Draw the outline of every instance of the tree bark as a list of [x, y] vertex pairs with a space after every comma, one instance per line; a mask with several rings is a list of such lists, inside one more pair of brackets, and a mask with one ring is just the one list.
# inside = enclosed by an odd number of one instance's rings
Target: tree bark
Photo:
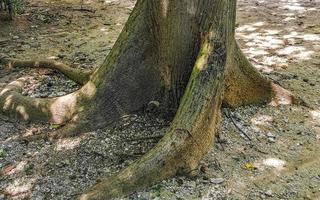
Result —
[[[184, 31], [189, 30], [186, 39], [194, 38], [191, 44], [185, 45], [193, 50], [191, 51], [185, 51], [181, 46], [180, 41], [175, 45], [175, 41], [171, 41], [173, 49], [167, 48], [169, 46], [160, 46], [160, 53], [165, 59], [161, 60], [164, 80], [166, 91], [180, 102], [176, 115], [167, 131], [166, 135], [161, 140], [153, 149], [141, 158], [118, 174], [104, 179], [86, 192], [79, 198], [83, 200], [88, 199], [108, 199], [126, 194], [145, 187], [156, 182], [177, 174], [188, 175], [192, 175], [197, 169], [199, 162], [202, 157], [211, 147], [219, 120], [221, 103], [223, 97], [225, 73], [227, 66], [227, 60], [228, 54], [231, 50], [234, 39], [235, 13], [236, 2], [232, 0], [220, 1], [201, 0], [185, 1], [162, 1], [153, 4], [157, 10], [163, 12], [162, 15], [166, 17], [170, 16], [170, 10], [174, 10], [182, 5], [184, 13], [175, 12], [176, 16], [172, 15], [172, 19], [165, 19], [179, 26], [186, 25], [186, 27], [180, 28], [176, 28]], [[170, 23], [165, 23], [164, 27], [161, 26], [157, 29], [172, 30]], [[184, 76], [187, 76], [189, 80], [187, 86], [181, 86]], [[158, 35], [168, 33], [168, 31], [156, 31]], [[183, 97], [180, 101], [179, 97], [179, 93], [184, 93]], [[183, 66], [176, 62], [180, 58], [183, 64]], [[189, 18], [184, 22], [186, 14]], [[198, 56], [192, 55], [194, 50]], [[175, 36], [176, 32], [169, 32]], [[190, 38], [189, 34], [194, 35]], [[173, 50], [176, 45], [175, 53]], [[151, 1], [147, 1], [152, 5]], [[197, 29], [189, 31], [193, 28]], [[192, 68], [192, 72], [188, 71]]]
[[76, 134], [86, 130], [92, 130], [106, 125], [122, 116], [142, 109], [151, 101], [159, 101], [163, 109], [168, 115], [176, 113], [166, 134], [154, 148], [127, 168], [115, 175], [105, 178], [79, 197], [79, 199], [108, 199], [127, 194], [169, 177], [177, 174], [192, 175], [197, 169], [200, 159], [211, 147], [219, 120], [221, 103], [231, 106], [237, 106], [254, 103], [268, 102], [280, 91], [290, 97], [293, 97], [258, 73], [242, 53], [234, 38], [236, 11], [236, 0], [138, 0], [134, 9], [117, 41], [101, 67], [94, 71], [84, 86], [78, 91], [67, 96], [52, 99], [40, 100], [35, 100], [19, 95], [16, 87], [8, 86], [0, 95], [0, 105], [3, 111], [10, 113], [17, 113], [17, 107], [11, 99], [17, 99], [27, 116], [41, 114], [58, 123], [70, 122], [56, 135], [67, 133]]

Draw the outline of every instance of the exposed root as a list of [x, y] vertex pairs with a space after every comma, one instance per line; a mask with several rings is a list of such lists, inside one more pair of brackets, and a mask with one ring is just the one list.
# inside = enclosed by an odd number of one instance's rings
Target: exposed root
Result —
[[65, 64], [52, 60], [22, 60], [10, 59], [4, 56], [5, 55], [0, 55], [0, 63], [4, 65], [9, 69], [14, 68], [46, 68], [60, 71], [62, 73], [72, 80], [81, 85], [85, 84], [89, 80], [92, 73], [90, 70], [85, 71], [79, 69], [73, 68]]
[[296, 96], [291, 92], [274, 83], [272, 83], [273, 98], [269, 104], [269, 105], [273, 106], [286, 105], [300, 105], [302, 106], [309, 107], [310, 109], [310, 105], [309, 105], [302, 99]]
[[245, 105], [267, 103], [271, 101], [273, 95], [272, 90], [272, 82], [257, 71], [242, 52], [238, 44], [234, 41], [232, 46], [228, 55], [226, 76], [225, 81], [225, 86], [224, 103], [231, 107], [237, 107]]
[[0, 112], [1, 112], [12, 117], [21, 119], [25, 121], [42, 121], [49, 122], [53, 124], [64, 124], [75, 116], [76, 113], [80, 112], [84, 108], [80, 106], [86, 99], [90, 98], [90, 92], [88, 95], [88, 88], [92, 85], [87, 84], [79, 90], [73, 93], [69, 94], [65, 96], [53, 98], [33, 98], [21, 95], [22, 89], [26, 78], [19, 78], [19, 79], [8, 84], [0, 93]]
[[238, 45], [235, 41], [231, 50], [228, 56], [228, 65], [226, 74], [225, 85], [225, 90], [224, 103], [231, 107], [236, 107], [244, 105], [255, 104], [268, 103], [273, 106], [285, 105], [289, 105], [294, 104], [299, 105], [308, 106], [302, 99], [297, 97], [289, 91], [274, 83], [266, 77], [259, 73], [249, 61], [243, 53]]
[[24, 84], [25, 80], [24, 78], [20, 78], [8, 84], [0, 93], [0, 111], [1, 111], [9, 115], [13, 115], [13, 117], [22, 119], [27, 121], [31, 118], [38, 119], [49, 119], [47, 108], [48, 100], [40, 99], [34, 99], [29, 97], [25, 97], [20, 94], [22, 92], [22, 88]]
[[96, 200], [109, 199], [127, 194], [140, 189], [177, 174], [180, 175], [193, 175], [197, 171], [199, 162], [202, 157], [208, 150], [212, 144], [216, 130], [216, 126], [219, 120], [222, 97], [226, 53], [225, 44], [217, 42], [221, 39], [221, 35], [208, 34], [206, 39], [203, 43], [199, 56], [193, 70], [192, 74], [176, 115], [167, 132], [157, 145], [141, 158], [119, 173], [113, 176], [103, 179], [78, 198], [82, 200]]
[[39, 140], [52, 141], [67, 138], [78, 136], [82, 135], [82, 134], [86, 133], [87, 127], [88, 126], [84, 123], [78, 122], [80, 123], [73, 123], [71, 122], [67, 124], [58, 129], [51, 132], [47, 132], [34, 135], [22, 136], [17, 138], [16, 141], [23, 142], [30, 142]]

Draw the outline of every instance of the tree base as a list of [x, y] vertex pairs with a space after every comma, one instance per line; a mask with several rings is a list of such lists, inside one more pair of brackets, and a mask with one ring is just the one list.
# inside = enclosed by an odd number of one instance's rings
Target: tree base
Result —
[[[79, 199], [109, 199], [127, 194], [140, 189], [177, 174], [184, 175], [189, 175], [195, 172], [202, 157], [210, 148], [215, 137], [216, 129], [220, 116], [221, 102], [233, 107], [255, 103], [265, 103], [272, 100], [273, 105], [294, 103], [294, 98], [292, 94], [261, 75], [254, 68], [242, 53], [234, 38], [235, 17], [236, 1], [205, 0], [197, 1], [190, 0], [186, 1], [172, 0], [168, 6], [162, 1], [148, 1], [140, 0], [137, 4], [117, 42], [102, 66], [93, 72], [83, 72], [53, 61], [19, 61], [0, 57], [0, 61], [10, 67], [42, 67], [59, 70], [73, 80], [84, 85], [81, 89], [71, 94], [62, 97], [43, 99], [35, 99], [20, 95], [24, 79], [11, 83], [0, 92], [0, 112], [27, 120], [45, 120], [51, 123], [65, 125], [55, 132], [44, 136], [47, 140], [73, 136], [82, 132], [103, 127], [122, 116], [141, 109], [156, 97], [161, 98], [163, 105], [179, 105], [174, 118], [165, 135], [153, 149], [118, 174], [105, 178], [79, 197]], [[175, 15], [173, 11], [181, 8], [189, 11]], [[167, 35], [172, 34], [173, 39]]]

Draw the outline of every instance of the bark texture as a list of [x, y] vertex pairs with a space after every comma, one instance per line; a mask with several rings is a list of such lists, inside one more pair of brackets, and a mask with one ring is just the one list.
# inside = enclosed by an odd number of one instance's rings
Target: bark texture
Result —
[[0, 110], [11, 115], [20, 114], [24, 120], [41, 119], [50, 120], [60, 124], [68, 122], [66, 126], [54, 135], [75, 134], [101, 127], [124, 115], [143, 109], [151, 101], [159, 101], [167, 114], [176, 113], [165, 135], [155, 147], [134, 163], [117, 174], [103, 179], [78, 198], [81, 199], [108, 199], [127, 194], [169, 177], [177, 174], [188, 175], [195, 173], [201, 158], [209, 149], [213, 142], [220, 114], [220, 109], [222, 102], [230, 106], [239, 106], [254, 103], [270, 102], [275, 96], [282, 101], [286, 98], [292, 98], [292, 94], [275, 85], [256, 71], [242, 53], [234, 38], [236, 6], [236, 0], [138, 0], [136, 5], [116, 43], [101, 67], [92, 73], [82, 72], [77, 72], [59, 63], [11, 61], [12, 66], [35, 67], [45, 66], [49, 68], [58, 69], [72, 79], [85, 84], [79, 91], [63, 97], [48, 99], [32, 99], [28, 97], [24, 97], [19, 93], [23, 80], [9, 84], [0, 94]]
[[[235, 11], [236, 5], [235, 1], [189, 1], [169, 1], [174, 5], [187, 6], [185, 9], [189, 11], [189, 15], [193, 15], [193, 21], [197, 26], [197, 45], [193, 44], [193, 48], [196, 47], [197, 55], [193, 61], [187, 65], [177, 65], [176, 73], [173, 66], [167, 66], [167, 71], [173, 70], [168, 74], [178, 74], [184, 72], [177, 77], [181, 78], [190, 70], [189, 66], [192, 62], [192, 72], [188, 75], [189, 79], [187, 86], [180, 88], [184, 94], [175, 117], [164, 138], [148, 153], [127, 168], [115, 175], [104, 179], [90, 189], [79, 198], [83, 200], [90, 199], [108, 199], [129, 193], [147, 186], [156, 182], [177, 174], [188, 175], [195, 173], [201, 158], [209, 149], [212, 144], [216, 130], [216, 126], [219, 120], [221, 106], [224, 88], [224, 76], [227, 64], [227, 55], [233, 41], [235, 18]], [[166, 83], [169, 92], [182, 86], [176, 84], [181, 82], [174, 77], [163, 76], [169, 78]], [[180, 52], [179, 56], [190, 56], [189, 50], [184, 55]], [[171, 8], [170, 5], [166, 5], [168, 10], [164, 9], [166, 14]], [[190, 28], [190, 23], [184, 22], [180, 25], [185, 25]], [[169, 94], [178, 98], [178, 94], [174, 92]], [[208, 15], [201, 18], [204, 13], [208, 13]], [[175, 20], [180, 17], [173, 16]], [[161, 9], [164, 5], [160, 4]], [[166, 62], [169, 62], [167, 56]], [[191, 18], [186, 21], [190, 22]], [[172, 78], [175, 79], [172, 83]]]

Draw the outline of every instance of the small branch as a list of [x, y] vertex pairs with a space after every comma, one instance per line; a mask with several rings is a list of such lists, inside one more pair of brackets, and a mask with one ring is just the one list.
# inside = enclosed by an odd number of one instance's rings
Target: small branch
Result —
[[75, 11], [86, 12], [95, 13], [96, 11], [97, 10], [93, 10], [89, 8], [85, 8], [81, 7], [82, 8], [74, 8], [71, 10]]
[[247, 139], [250, 141], [252, 141], [252, 140], [248, 135], [235, 121], [231, 114], [229, 109], [227, 108], [225, 108], [226, 113], [225, 111], [227, 117], [231, 120], [234, 125], [245, 137]]

